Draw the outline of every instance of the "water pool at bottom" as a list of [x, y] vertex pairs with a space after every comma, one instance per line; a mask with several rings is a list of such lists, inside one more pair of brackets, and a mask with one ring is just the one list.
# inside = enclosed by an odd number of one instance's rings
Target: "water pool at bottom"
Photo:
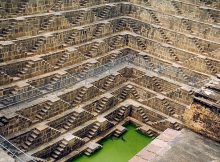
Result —
[[140, 132], [136, 131], [136, 126], [132, 124], [129, 124], [125, 126], [127, 128], [127, 132], [122, 135], [120, 138], [110, 137], [100, 142], [100, 144], [104, 147], [90, 156], [82, 155], [78, 157], [74, 158], [72, 162], [127, 162], [137, 153], [148, 144], [153, 140], [152, 138], [142, 134]]

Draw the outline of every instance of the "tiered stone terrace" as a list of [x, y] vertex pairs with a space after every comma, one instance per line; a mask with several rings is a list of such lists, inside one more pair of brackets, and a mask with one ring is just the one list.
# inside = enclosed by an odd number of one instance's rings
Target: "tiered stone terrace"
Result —
[[193, 101], [195, 91], [201, 88], [211, 80], [218, 77], [220, 70], [220, 2], [216, 0], [211, 1], [207, 0], [102, 0], [74, 0], [69, 1], [59, 0], [15, 0], [0, 0], [0, 7], [0, 117], [0, 133], [22, 150], [35, 157], [37, 161], [65, 161], [82, 152], [88, 151], [89, 142], [96, 142], [101, 138], [116, 131], [118, 126], [127, 121], [134, 122], [150, 136], [156, 136], [168, 128], [180, 130], [184, 127], [183, 120], [183, 114], [190, 106]]

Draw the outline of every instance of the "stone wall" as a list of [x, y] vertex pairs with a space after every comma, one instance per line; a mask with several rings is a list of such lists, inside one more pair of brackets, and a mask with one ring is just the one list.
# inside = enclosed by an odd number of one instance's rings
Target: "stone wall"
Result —
[[186, 126], [196, 132], [213, 139], [219, 141], [220, 141], [220, 120], [219, 115], [213, 112], [208, 108], [206, 106], [195, 102], [191, 105], [190, 109], [187, 110], [184, 115], [184, 118]]
[[[183, 115], [186, 109], [186, 124], [193, 129], [196, 124], [198, 131], [216, 138], [220, 136], [214, 134], [215, 128], [209, 126], [212, 117], [219, 113], [219, 103], [218, 86], [211, 86], [212, 92], [204, 90], [204, 85], [220, 72], [219, 51], [220, 47], [219, 36], [220, 32], [219, 23], [219, 5], [208, 0], [165, 0], [75, 0], [19, 0], [15, 2], [3, 0], [0, 3], [0, 121], [0, 133], [22, 149], [37, 157], [50, 161], [61, 161], [92, 140], [100, 138], [103, 134], [116, 127], [125, 120], [135, 120], [147, 128], [147, 134], [153, 136], [157, 135], [169, 127], [180, 131], [183, 126]], [[190, 109], [189, 107], [194, 100], [204, 103], [208, 109], [199, 109], [197, 104]], [[202, 122], [208, 121], [202, 124], [197, 122], [199, 113]], [[219, 128], [216, 118], [215, 127]], [[202, 93], [196, 93], [200, 89]]]

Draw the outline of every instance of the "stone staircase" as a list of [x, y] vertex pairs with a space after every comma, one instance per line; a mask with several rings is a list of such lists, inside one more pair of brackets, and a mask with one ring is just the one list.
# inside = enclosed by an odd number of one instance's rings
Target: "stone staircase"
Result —
[[173, 128], [176, 130], [180, 131], [182, 128], [182, 127], [179, 123], [175, 122], [173, 124]]
[[84, 150], [85, 155], [89, 156], [97, 150], [103, 146], [99, 145], [101, 144], [95, 143], [90, 142], [88, 148], [86, 148], [85, 152]]
[[60, 80], [62, 76], [58, 74], [56, 74], [56, 75], [52, 77], [47, 85], [46, 89], [49, 91], [52, 91], [53, 89], [53, 85], [57, 83], [58, 81], [59, 80]]
[[125, 100], [129, 95], [130, 88], [126, 86], [127, 87], [123, 88], [122, 92], [120, 93], [118, 98], [121, 100]]
[[72, 45], [73, 41], [74, 43], [77, 35], [77, 32], [73, 32], [67, 39], [65, 42], [67, 44]]
[[116, 25], [115, 29], [116, 33], [117, 31], [121, 31], [126, 25], [127, 21], [124, 19], [123, 19], [119, 20], [119, 21]]
[[16, 21], [12, 21], [9, 26], [5, 29], [2, 30], [2, 33], [0, 33], [0, 38], [4, 38], [8, 36], [15, 28], [17, 24], [17, 22]]
[[198, 39], [196, 38], [192, 38], [192, 41], [195, 45], [198, 50], [199, 53], [204, 53], [205, 51], [204, 46], [203, 48], [201, 44], [200, 44]]
[[29, 135], [28, 136], [26, 141], [22, 144], [21, 144], [20, 148], [24, 151], [28, 150], [28, 149], [34, 142], [40, 134], [40, 131], [37, 129], [32, 129]]
[[172, 116], [173, 115], [175, 114], [175, 109], [171, 106], [167, 100], [168, 99], [163, 98], [161, 104], [162, 102], [162, 106], [163, 105], [165, 110], [168, 110], [168, 115]]
[[[25, 80], [18, 81], [21, 91], [12, 93], [31, 95], [23, 87], [25, 82], [34, 82], [35, 88], [32, 96], [11, 101], [16, 107], [17, 102], [23, 102], [16, 111], [28, 118], [33, 119], [32, 124], [45, 124], [53, 129], [61, 129], [62, 131], [57, 130], [62, 136], [69, 130], [73, 133], [84, 134], [89, 130], [88, 137], [93, 138], [100, 129], [100, 125], [87, 125], [95, 122], [97, 116], [97, 121], [101, 122], [101, 130], [109, 128], [112, 124], [123, 120], [128, 115], [129, 111], [134, 112], [134, 116], [140, 121], [149, 125], [153, 121], [159, 121], [152, 124], [162, 124], [159, 118], [165, 118], [159, 110], [163, 109], [175, 118], [181, 119], [181, 111], [188, 105], [179, 103], [186, 103], [193, 98], [187, 94], [189, 87], [181, 83], [182, 76], [188, 84], [190, 80], [204, 82], [209, 76], [208, 68], [215, 75], [218, 71], [218, 59], [205, 59], [199, 56], [192, 69], [180, 68], [179, 72], [181, 76], [175, 77], [178, 65], [169, 63], [189, 58], [193, 55], [188, 43], [181, 47], [175, 43], [176, 48], [170, 45], [174, 39], [180, 39], [184, 42], [190, 41], [191, 37], [187, 31], [185, 37], [182, 31], [186, 30], [179, 24], [183, 15], [187, 14], [191, 11], [196, 15], [202, 14], [207, 19], [204, 9], [194, 5], [190, 6], [186, 3], [182, 6], [178, 0], [171, 0], [176, 11], [176, 14], [169, 2], [167, 6], [164, 0], [159, 7], [159, 0], [155, 2], [151, 0], [132, 1], [132, 3], [109, 1], [101, 1], [77, 0], [56, 0], [48, 1], [42, 0], [38, 3], [28, 0], [22, 0], [29, 2], [28, 6], [22, 6], [20, 13], [28, 16], [13, 18], [5, 19], [5, 14], [2, 20], [3, 28], [7, 27], [11, 22], [16, 21], [5, 32], [9, 41], [1, 42], [0, 53], [2, 61], [2, 68], [7, 67], [6, 73], [0, 72], [0, 79], [5, 78], [11, 79], [15, 76], [11, 67], [18, 67], [21, 77], [26, 76]], [[43, 159], [47, 160], [47, 156], [52, 156], [56, 159], [63, 155], [64, 147], [56, 148], [61, 140], [60, 136], [40, 131], [40, 135], [32, 133], [32, 138], [28, 138], [23, 148], [29, 149], [32, 153], [37, 152], [34, 156], [43, 155]], [[195, 18], [189, 15], [191, 20], [186, 20], [187, 30], [195, 32], [197, 41], [207, 49], [214, 50], [218, 47], [216, 35], [217, 29], [216, 25], [209, 23], [205, 20], [200, 22], [201, 17]], [[112, 75], [105, 77], [109, 71], [89, 79], [90, 75], [85, 76], [90, 80], [83, 81], [88, 88], [84, 88], [78, 84], [73, 87], [68, 86], [75, 78], [70, 81], [69, 76], [82, 70], [81, 76], [79, 75], [77, 82], [89, 72], [95, 68], [108, 63], [112, 65], [121, 61], [130, 61], [126, 58], [135, 58], [133, 64], [128, 63], [128, 66], [118, 67], [111, 70]], [[30, 131], [34, 126], [21, 119], [20, 123], [11, 119], [9, 113], [9, 117], [0, 119], [0, 126], [4, 126], [2, 132], [9, 136], [13, 135], [19, 142], [29, 134], [20, 134], [25, 131]], [[119, 102], [130, 97], [152, 107], [143, 106], [138, 108], [133, 107], [119, 107], [125, 104], [136, 104], [131, 100], [117, 105], [115, 99], [120, 98]], [[139, 34], [143, 30], [149, 33], [157, 31], [157, 35], [166, 40], [158, 42], [158, 38], [144, 38]], [[158, 109], [154, 105], [154, 99], [158, 102], [159, 95], [154, 95], [161, 92], [166, 93], [166, 100], [161, 100], [162, 104], [158, 104]], [[152, 7], [141, 7], [144, 3], [157, 9], [163, 6], [170, 7], [171, 13], [167, 8], [161, 11], [150, 10], [150, 15], [145, 12]], [[145, 60], [150, 65], [145, 68], [151, 67], [157, 70], [145, 74], [146, 70], [140, 67]], [[61, 18], [65, 15], [70, 22], [78, 25], [70, 27]], [[39, 34], [39, 29], [31, 29], [33, 23], [40, 27], [42, 21], [43, 23], [41, 31], [46, 33]], [[22, 51], [37, 55], [32, 59], [24, 57]], [[152, 25], [153, 21], [164, 24], [165, 28]], [[47, 68], [52, 68], [57, 65], [61, 70], [52, 72]], [[78, 149], [70, 150], [73, 146], [68, 142], [70, 146], [65, 154], [76, 151]], [[83, 113], [70, 113], [71, 108], [75, 108]], [[47, 13], [47, 9], [57, 11], [62, 7], [62, 11], [57, 13], [51, 12]], [[8, 90], [2, 89], [1, 96], [8, 95]], [[141, 48], [152, 53], [144, 56], [144, 52], [141, 52]], [[2, 88], [8, 87], [11, 89], [13, 85], [5, 83]], [[210, 29], [206, 34], [202, 34], [202, 30], [206, 28]], [[173, 123], [174, 127], [178, 130], [180, 128], [178, 123]], [[49, 148], [54, 154], [45, 155]], [[116, 7], [104, 5], [105, 3], [113, 3]], [[45, 104], [45, 96], [52, 101]], [[48, 84], [53, 84], [47, 89], [42, 88]], [[90, 40], [95, 37], [103, 37], [98, 40]], [[57, 142], [51, 149], [52, 140]], [[168, 22], [177, 21], [172, 24], [166, 24], [165, 19]], [[135, 45], [142, 47], [135, 51]], [[135, 87], [126, 87], [125, 84], [130, 84]], [[141, 61], [135, 56], [143, 56]], [[171, 83], [175, 88], [169, 90]], [[160, 79], [169, 75], [169, 79]], [[14, 134], [12, 133], [18, 130], [22, 132]], [[110, 47], [117, 50], [110, 52]], [[62, 50], [64, 42], [66, 51]], [[65, 100], [68, 104], [64, 104], [61, 99]], [[89, 7], [86, 9], [78, 9], [81, 7]], [[89, 112], [92, 108], [96, 113]], [[62, 84], [56, 83], [62, 79]], [[111, 63], [107, 59], [116, 61]], [[150, 129], [148, 134], [153, 135]], [[142, 101], [139, 97], [147, 99]], [[210, 11], [215, 17], [215, 12]], [[162, 70], [163, 76], [159, 76]], [[158, 72], [155, 78], [154, 72]], [[108, 94], [105, 90], [111, 90]], [[157, 43], [162, 44], [159, 48]], [[195, 68], [196, 64], [201, 67]], [[112, 95], [109, 99], [107, 94]], [[93, 59], [94, 55], [99, 57]], [[32, 78], [28, 81], [30, 74]], [[102, 21], [108, 17], [110, 19]], [[112, 46], [107, 47], [107, 43]], [[169, 48], [169, 52], [164, 49]], [[31, 103], [26, 105], [26, 101]], [[124, 46], [125, 42], [129, 45]], [[41, 95], [37, 92], [42, 91]], [[163, 52], [165, 56], [161, 57]], [[37, 110], [37, 113], [31, 116]], [[127, 31], [128, 27], [131, 32]], [[73, 105], [70, 104], [73, 100]]]
[[140, 115], [143, 120], [144, 123], [148, 123], [150, 121], [143, 109], [144, 108], [139, 107], [137, 110], [137, 111]]
[[57, 81], [61, 79], [62, 76], [58, 74], [56, 74], [53, 78], [52, 76], [50, 83], [53, 84], [57, 82]]
[[80, 89], [77, 95], [74, 99], [73, 102], [74, 104], [78, 104], [82, 102], [83, 98], [85, 95], [88, 89], [89, 88], [84, 87]]
[[179, 59], [171, 47], [169, 47], [167, 48], [169, 53], [171, 57], [173, 57], [175, 61], [179, 61]]
[[153, 69], [155, 69], [155, 66], [152, 62], [149, 56], [145, 55], [143, 57], [144, 61], [148, 64], [146, 65]]
[[161, 91], [162, 93], [163, 89], [160, 82], [156, 77], [152, 77], [153, 84], [157, 89], [160, 93]]
[[123, 38], [121, 37], [123, 36], [116, 36], [113, 40], [109, 45], [111, 50], [115, 50], [113, 49], [117, 48], [118, 44], [119, 45]]
[[113, 75], [109, 75], [111, 76], [108, 76], [102, 88], [105, 90], [108, 90], [113, 84], [114, 86], [114, 82], [116, 77]]
[[135, 99], [139, 99], [140, 97], [137, 90], [136, 90], [134, 86], [133, 85], [130, 89], [130, 93], [133, 95]]
[[80, 6], [82, 7], [86, 7], [87, 3], [88, 5], [89, 0], [80, 0], [79, 3]]
[[149, 129], [145, 132], [147, 136], [152, 137], [156, 137], [157, 135], [153, 130]]
[[98, 103], [96, 107], [95, 112], [99, 113], [103, 112], [103, 111], [105, 108], [107, 104], [109, 99], [105, 97], [101, 99]]
[[190, 79], [184, 72], [181, 67], [179, 67], [177, 68], [179, 75], [183, 77], [184, 81], [190, 81]]
[[126, 107], [122, 106], [120, 109], [120, 110], [117, 111], [117, 113], [114, 118], [114, 121], [117, 122], [122, 121], [120, 120], [125, 119], [123, 118], [126, 110]]
[[55, 17], [53, 16], [49, 16], [51, 17], [47, 17], [49, 18], [41, 24], [41, 29], [40, 27], [39, 33], [43, 33], [46, 29], [47, 30], [50, 25], [55, 21]]
[[117, 130], [114, 132], [114, 135], [115, 137], [119, 137], [122, 133], [121, 131]]
[[159, 24], [161, 22], [159, 20], [153, 11], [149, 10], [148, 11], [148, 12], [154, 21], [154, 22]]
[[116, 130], [115, 130], [113, 135], [116, 137], [119, 137], [120, 136], [128, 130], [122, 126], [119, 127], [118, 126]]
[[109, 61], [114, 61], [117, 57], [119, 54], [118, 53], [115, 53], [111, 54], [111, 55], [109, 59]]
[[189, 20], [183, 19], [182, 22], [186, 29], [190, 34], [194, 34], [193, 33], [191, 26], [189, 22]]
[[94, 55], [94, 53], [96, 53], [100, 45], [100, 42], [95, 42], [90, 49], [85, 55], [92, 58]]
[[93, 37], [96, 38], [101, 34], [102, 34], [102, 32], [106, 24], [104, 23], [100, 23], [102, 24], [97, 24], [95, 31], [94, 29]]
[[171, 3], [173, 6], [176, 12], [177, 13], [181, 15], [183, 14], [183, 13], [179, 7], [177, 2], [175, 1], [171, 1]]
[[57, 0], [54, 4], [51, 9], [53, 11], [59, 11], [61, 7], [62, 3], [63, 5], [63, 0]]
[[217, 72], [216, 68], [215, 68], [209, 59], [205, 58], [204, 60], [206, 65], [208, 68], [209, 70], [210, 68], [211, 73], [216, 74]]
[[74, 22], [72, 21], [71, 23], [74, 25], [79, 25], [81, 23], [85, 16], [86, 12], [84, 11], [82, 11], [76, 18]]
[[26, 74], [28, 74], [30, 70], [31, 70], [33, 65], [34, 65], [34, 62], [32, 61], [27, 61], [27, 62], [22, 70], [18, 73], [18, 77], [23, 78], [24, 78]]
[[48, 110], [49, 112], [53, 104], [51, 101], [47, 101], [42, 109], [41, 108], [37, 114], [36, 113], [36, 118], [40, 120], [42, 120], [46, 118], [44, 117], [48, 114]]
[[174, 44], [172, 42], [167, 36], [162, 28], [158, 28], [158, 30], [162, 38], [165, 42], [165, 43], [170, 44]]
[[140, 32], [140, 28], [138, 28], [138, 26], [136, 22], [132, 20], [131, 19], [128, 23], [129, 27], [136, 33], [139, 33]]
[[88, 71], [92, 69], [91, 68], [95, 65], [91, 63], [87, 63], [81, 70], [79, 76], [81, 78], [82, 78], [86, 75], [84, 74], [87, 74]]
[[56, 159], [60, 158], [68, 145], [68, 142], [66, 140], [62, 140], [58, 145], [54, 151], [52, 152], [51, 157], [55, 159]]
[[100, 12], [101, 13], [97, 16], [101, 18], [107, 18], [105, 17], [109, 16], [109, 14], [111, 10], [112, 7], [111, 6], [107, 6]]
[[146, 49], [145, 41], [144, 40], [139, 38], [138, 36], [137, 39], [136, 37], [138, 47], [142, 47], [140, 48], [144, 50]]
[[42, 47], [46, 40], [46, 38], [42, 37], [37, 41], [36, 42], [32, 48], [30, 49], [28, 49], [30, 50], [26, 53], [30, 55], [34, 53], [41, 47]]
[[88, 130], [88, 132], [87, 136], [90, 140], [91, 139], [96, 136], [101, 125], [99, 125], [101, 124], [97, 122], [93, 124], [92, 128]]
[[70, 56], [70, 53], [66, 51], [64, 53], [57, 63], [56, 66], [60, 67], [58, 68], [64, 67], [65, 62], [66, 63]]
[[190, 67], [191, 64], [193, 64], [198, 61], [198, 58], [196, 56], [192, 56], [183, 61], [184, 65]]
[[80, 115], [76, 112], [75, 112], [71, 115], [70, 115], [63, 125], [63, 127], [65, 130], [69, 130], [72, 126], [78, 117]]
[[18, 14], [23, 14], [24, 13], [26, 8], [27, 8], [29, 1], [30, 0], [23, 0], [18, 7], [17, 11], [15, 12]]

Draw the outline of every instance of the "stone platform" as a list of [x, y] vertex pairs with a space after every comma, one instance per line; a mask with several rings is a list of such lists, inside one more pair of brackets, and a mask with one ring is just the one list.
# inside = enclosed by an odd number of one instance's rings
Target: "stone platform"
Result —
[[176, 131], [171, 129], [167, 129], [161, 134], [153, 141], [132, 158], [129, 162], [145, 162], [149, 161], [154, 162], [219, 162], [220, 160], [220, 144], [216, 142], [206, 138], [189, 130], [185, 129], [181, 131]]

